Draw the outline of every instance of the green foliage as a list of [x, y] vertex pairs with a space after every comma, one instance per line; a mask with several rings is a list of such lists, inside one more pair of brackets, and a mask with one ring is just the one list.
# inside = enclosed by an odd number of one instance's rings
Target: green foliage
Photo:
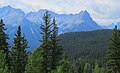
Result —
[[30, 54], [28, 58], [28, 62], [25, 69], [26, 69], [25, 73], [42, 73], [42, 67], [41, 63], [42, 65], [42, 60], [43, 60], [41, 56], [42, 49], [40, 48], [36, 49], [31, 53], [33, 54]]
[[57, 38], [58, 34], [56, 33], [58, 33], [58, 29], [57, 25], [55, 21], [55, 17], [53, 20], [52, 25], [50, 21], [51, 21], [51, 18], [49, 14], [47, 13], [49, 12], [46, 12], [43, 17], [44, 24], [41, 25], [41, 27], [42, 33], [41, 31], [42, 36], [42, 40], [40, 40], [42, 43], [38, 49], [31, 54], [31, 56], [29, 56], [28, 63], [26, 67], [26, 73], [32, 73], [30, 72], [39, 73], [50, 73], [57, 68], [60, 64], [60, 62], [62, 58], [63, 50], [62, 52], [62, 47], [58, 45], [57, 40], [58, 42]]
[[96, 30], [96, 31], [80, 32], [73, 32], [61, 34], [58, 38], [62, 40], [58, 43], [61, 43], [59, 44], [63, 46], [68, 55], [70, 60], [72, 61], [76, 61], [80, 59], [83, 65], [84, 64], [86, 63], [95, 64], [96, 60], [97, 60], [100, 65], [100, 66], [104, 64], [105, 57], [107, 48], [108, 48], [109, 41], [112, 34], [112, 30]]
[[[27, 53], [26, 48], [28, 48], [27, 43], [28, 45], [27, 39], [26, 41], [24, 34], [22, 37], [20, 25], [15, 35], [16, 36], [14, 39], [14, 46], [12, 47], [11, 54], [12, 56], [10, 60], [9, 56], [10, 56], [8, 44], [7, 42], [8, 36], [5, 32], [4, 24], [2, 20], [0, 22], [0, 73], [9, 73], [10, 68], [11, 69], [11, 73], [106, 73], [105, 70], [106, 69], [107, 73], [120, 73], [120, 49], [120, 30], [117, 29], [117, 26], [113, 31], [112, 37], [109, 45], [108, 52], [107, 49], [109, 40], [112, 32], [111, 30], [101, 30], [85, 32], [74, 32], [62, 34], [58, 37], [58, 28], [54, 17], [52, 23], [51, 22], [51, 18], [47, 11], [44, 15], [43, 18], [44, 23], [40, 25], [42, 26], [41, 27], [42, 33], [41, 31], [42, 37], [41, 44], [39, 48], [35, 49], [28, 57], [28, 51]], [[107, 51], [107, 63], [105, 69], [104, 63], [106, 52]], [[68, 58], [65, 54], [63, 57], [63, 48], [64, 46], [65, 50], [69, 56]], [[99, 62], [95, 63], [96, 59]], [[63, 39], [61, 41], [57, 40], [59, 39]], [[59, 45], [63, 45], [63, 47], [61, 46]], [[11, 66], [10, 64], [11, 61]]]
[[8, 42], [7, 44], [8, 35], [6, 34], [5, 33], [6, 28], [4, 27], [5, 25], [3, 22], [3, 20], [0, 20], [0, 50], [4, 50], [5, 53], [8, 53]]
[[4, 25], [2, 18], [0, 21], [0, 50], [3, 50], [6, 55], [5, 56], [5, 61], [7, 65], [8, 63], [8, 67], [10, 70], [10, 60], [9, 53], [9, 49], [7, 41], [8, 39], [8, 35], [4, 32], [6, 31], [5, 24]]
[[8, 66], [7, 64], [6, 66], [6, 57], [5, 59], [6, 55], [5, 56], [4, 51], [0, 51], [0, 73], [9, 73]]
[[100, 71], [100, 73], [105, 73], [105, 67], [102, 67]]
[[12, 71], [11, 69], [12, 73], [24, 73], [26, 63], [27, 57], [27, 53], [25, 49], [29, 46], [27, 46], [27, 41], [24, 36], [22, 36], [21, 32], [21, 28], [19, 25], [17, 32], [17, 34], [15, 34], [16, 38], [14, 38], [14, 43], [13, 41], [14, 45], [12, 48], [12, 67], [11, 65], [12, 69]]
[[100, 68], [98, 64], [96, 62], [95, 67], [93, 70], [93, 73], [100, 73]]
[[23, 35], [21, 42], [22, 46], [21, 44], [22, 48], [21, 46], [21, 54], [20, 52], [21, 57], [20, 55], [21, 61], [22, 73], [24, 73], [26, 64], [27, 64], [28, 55], [28, 51], [27, 53], [26, 48], [28, 48], [28, 43], [25, 37], [25, 35]]
[[107, 53], [107, 60], [106, 69], [107, 73], [120, 73], [120, 31], [119, 33], [120, 30], [117, 29], [117, 27], [116, 25], [113, 31], [113, 32], [109, 46]]
[[95, 68], [94, 68], [92, 73], [105, 73], [105, 68], [101, 67], [103, 68], [100, 68], [97, 62], [95, 65]]
[[62, 58], [63, 50], [62, 46], [59, 46], [57, 42], [60, 40], [57, 39], [58, 33], [58, 28], [54, 17], [52, 24], [52, 28], [53, 27], [50, 39], [51, 43], [50, 42], [51, 46], [51, 70], [55, 70], [57, 67], [58, 65], [59, 67], [59, 64]]
[[42, 37], [42, 41], [41, 39], [42, 45], [40, 46], [42, 50], [42, 59], [43, 57], [42, 64], [43, 69], [42, 72], [44, 73], [48, 73], [52, 70], [49, 69], [51, 68], [50, 63], [50, 59], [51, 55], [50, 50], [51, 46], [50, 42], [51, 28], [52, 25], [50, 23], [51, 19], [50, 14], [49, 15], [47, 10], [43, 17], [44, 24], [41, 25], [41, 27], [42, 33], [41, 31]]
[[86, 63], [84, 67], [84, 73], [90, 73], [91, 69], [91, 67], [89, 63]]
[[52, 72], [55, 73], [70, 73], [70, 67], [67, 56], [66, 55], [65, 53], [64, 56], [64, 57], [62, 61], [61, 60], [61, 65], [59, 66], [58, 67], [55, 71]]

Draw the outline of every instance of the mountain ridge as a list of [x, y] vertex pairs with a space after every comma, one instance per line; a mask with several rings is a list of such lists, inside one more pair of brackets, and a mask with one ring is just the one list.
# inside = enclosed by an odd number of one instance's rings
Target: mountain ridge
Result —
[[[42, 18], [46, 10], [42, 9], [36, 12], [31, 12], [26, 14], [25, 12], [20, 9], [11, 7], [12, 6], [6, 6], [1, 8], [0, 9], [0, 19], [3, 19], [4, 23], [5, 23], [8, 30], [6, 31], [9, 35], [10, 37], [10, 41], [12, 44], [12, 40], [15, 36], [14, 35], [16, 32], [18, 26], [21, 25], [22, 31], [24, 33], [25, 33], [27, 39], [29, 39], [29, 41], [28, 41], [31, 48], [30, 50], [33, 50], [31, 49], [39, 47], [40, 42], [38, 41], [41, 39], [40, 30], [41, 32], [40, 27], [40, 26], [43, 21]], [[58, 25], [59, 29], [59, 34], [69, 32], [74, 32], [87, 31], [91, 31], [93, 30], [104, 29], [94, 21], [90, 15], [86, 10], [84, 11], [79, 12], [81, 13], [75, 14], [58, 14], [49, 10], [47, 10], [51, 15], [51, 17], [56, 17], [56, 21]], [[30, 39], [31, 38], [33, 39]], [[36, 43], [33, 43], [34, 42]]]

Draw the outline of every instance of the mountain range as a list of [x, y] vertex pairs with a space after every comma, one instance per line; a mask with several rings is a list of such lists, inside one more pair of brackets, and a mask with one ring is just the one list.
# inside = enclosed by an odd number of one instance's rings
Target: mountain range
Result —
[[[15, 35], [18, 26], [20, 25], [22, 29], [22, 32], [27, 36], [25, 37], [29, 40], [28, 41], [30, 47], [29, 50], [33, 50], [31, 49], [39, 47], [40, 42], [39, 41], [41, 38], [40, 31], [41, 33], [40, 26], [41, 25], [43, 21], [42, 18], [45, 12], [48, 11], [51, 16], [51, 17], [55, 17], [59, 28], [59, 34], [69, 32], [74, 32], [85, 31], [89, 31], [103, 29], [109, 29], [113, 28], [115, 24], [110, 25], [108, 26], [104, 26], [106, 27], [101, 26], [94, 21], [90, 15], [86, 10], [84, 11], [79, 12], [81, 13], [75, 14], [60, 14], [50, 11], [51, 10], [42, 9], [36, 12], [32, 12], [26, 13], [20, 9], [17, 9], [12, 7], [8, 5], [9, 6], [7, 6], [0, 8], [0, 19], [4, 19], [3, 20], [6, 25], [7, 30], [6, 33], [9, 34], [10, 40], [8, 41], [12, 44], [9, 45], [12, 45], [13, 39], [15, 37], [14, 33]], [[120, 22], [118, 24], [120, 27]]]

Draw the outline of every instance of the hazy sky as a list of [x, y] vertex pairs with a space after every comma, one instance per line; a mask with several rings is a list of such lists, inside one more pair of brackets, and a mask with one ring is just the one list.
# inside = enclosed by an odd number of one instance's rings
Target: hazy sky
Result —
[[98, 23], [103, 25], [107, 25], [113, 23], [119, 22], [120, 20], [120, 0], [0, 0], [0, 7], [6, 6], [9, 5], [13, 7], [22, 9], [23, 11], [27, 13], [31, 11], [38, 11], [40, 9], [47, 9], [61, 14], [62, 13], [68, 14], [72, 13], [73, 14], [78, 13], [82, 10], [87, 10], [90, 14], [93, 19]]

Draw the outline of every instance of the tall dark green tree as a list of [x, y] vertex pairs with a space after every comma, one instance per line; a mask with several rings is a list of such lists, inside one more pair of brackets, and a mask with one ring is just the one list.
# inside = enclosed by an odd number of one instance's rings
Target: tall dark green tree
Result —
[[5, 24], [4, 25], [2, 18], [0, 21], [0, 52], [2, 50], [5, 54], [6, 58], [5, 56], [5, 61], [8, 66], [9, 70], [10, 68], [10, 63], [9, 50], [9, 44], [7, 42], [8, 38], [9, 39], [7, 34], [4, 32], [6, 31]]
[[117, 26], [115, 26], [114, 30], [113, 28], [113, 33], [111, 39], [107, 53], [107, 57], [106, 60], [107, 58], [106, 62], [107, 60], [106, 67], [106, 72], [109, 73], [120, 73], [120, 34], [118, 28], [117, 30]]
[[19, 25], [18, 28], [16, 35], [15, 33], [16, 38], [14, 38], [14, 43], [13, 41], [14, 45], [12, 48], [12, 73], [24, 73], [26, 62], [27, 57], [27, 53], [25, 49], [29, 46], [27, 46], [27, 41], [24, 36], [22, 36], [21, 32], [21, 28]]
[[26, 51], [26, 48], [30, 48], [28, 46], [27, 38], [26, 40], [24, 33], [21, 41], [22, 46], [21, 44], [22, 48], [21, 51], [21, 59], [22, 69], [22, 73], [24, 73], [26, 64], [27, 64], [28, 56], [29, 52]]
[[40, 48], [35, 49], [31, 54], [29, 54], [28, 58], [28, 62], [25, 69], [26, 69], [25, 72], [26, 73], [43, 73], [42, 70], [43, 72], [42, 61], [43, 61], [42, 58], [41, 54], [43, 53], [41, 53], [42, 49]]
[[70, 67], [67, 55], [65, 54], [63, 54], [63, 59], [61, 61], [60, 67], [59, 65], [56, 70], [53, 71], [53, 73], [72, 73], [70, 71]]
[[58, 37], [58, 29], [55, 18], [53, 18], [52, 27], [53, 25], [52, 29], [53, 27], [51, 37], [51, 70], [55, 70], [57, 67], [58, 65], [59, 67], [59, 64], [62, 58], [62, 53], [63, 55], [62, 51], [63, 52], [62, 46], [58, 45], [58, 41], [59, 41], [57, 37]]
[[51, 22], [51, 20], [50, 13], [49, 15], [47, 10], [43, 17], [43, 21], [45, 22], [41, 25], [41, 31], [42, 29], [41, 35], [42, 33], [42, 38], [41, 43], [42, 41], [42, 45], [40, 46], [42, 50], [42, 55], [43, 59], [42, 63], [43, 71], [41, 72], [45, 73], [49, 73], [50, 71], [50, 47], [51, 49], [50, 40], [50, 36], [52, 31], [51, 30], [51, 26], [52, 26], [50, 22]]
[[0, 73], [9, 73], [8, 66], [5, 61], [6, 61], [6, 60], [5, 56], [6, 58], [5, 54], [6, 55], [2, 49], [0, 52]]
[[44, 22], [41, 26], [42, 33], [41, 31], [42, 36], [42, 40], [39, 40], [42, 42], [39, 48], [38, 47], [36, 52], [35, 50], [31, 55], [30, 57], [29, 55], [28, 63], [26, 67], [26, 73], [32, 73], [30, 72], [38, 73], [36, 72], [43, 73], [50, 73], [57, 68], [60, 63], [60, 60], [61, 62], [63, 56], [62, 51], [63, 53], [62, 48], [62, 47], [58, 45], [58, 41], [57, 39], [58, 33], [58, 29], [57, 25], [55, 21], [55, 19], [54, 17], [52, 24], [51, 21], [50, 13], [49, 15], [47, 10], [43, 17], [43, 20]]

